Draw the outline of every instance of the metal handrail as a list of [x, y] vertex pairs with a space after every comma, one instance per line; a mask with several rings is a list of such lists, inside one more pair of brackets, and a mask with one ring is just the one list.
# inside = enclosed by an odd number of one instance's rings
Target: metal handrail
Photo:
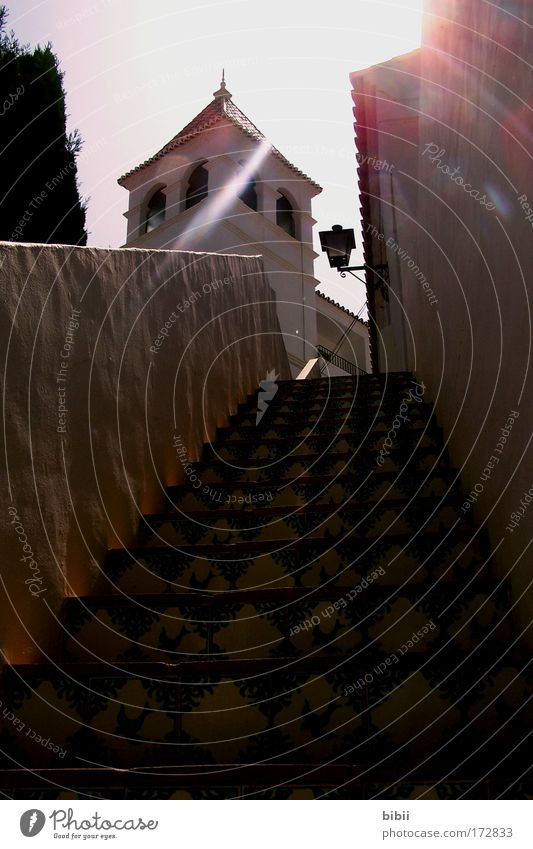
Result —
[[330, 350], [320, 345], [317, 345], [317, 350], [321, 357], [335, 366], [354, 376], [367, 374], [366, 371]]

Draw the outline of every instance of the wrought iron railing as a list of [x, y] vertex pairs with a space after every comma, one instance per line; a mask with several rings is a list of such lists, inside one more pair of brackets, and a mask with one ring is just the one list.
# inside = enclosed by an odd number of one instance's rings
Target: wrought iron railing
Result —
[[367, 374], [367, 372], [356, 365], [328, 349], [318, 344], [317, 350], [321, 357], [335, 366], [354, 376]]

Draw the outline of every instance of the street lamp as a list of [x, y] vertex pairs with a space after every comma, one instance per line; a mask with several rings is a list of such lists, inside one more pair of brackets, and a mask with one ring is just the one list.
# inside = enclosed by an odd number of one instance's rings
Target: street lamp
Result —
[[359, 266], [349, 266], [350, 255], [355, 246], [354, 229], [345, 229], [340, 225], [333, 225], [332, 230], [319, 232], [322, 251], [327, 253], [330, 267], [336, 269], [344, 277], [349, 273], [356, 277], [353, 271], [370, 271], [377, 275], [380, 279], [378, 286], [386, 288], [388, 281], [388, 264], [379, 264], [371, 266], [366, 264]]
[[340, 225], [334, 225], [330, 231], [321, 231], [319, 234], [322, 250], [326, 251], [330, 267], [340, 270], [343, 266], [347, 266], [350, 258], [351, 252], [355, 247], [355, 239], [353, 229], [345, 229]]

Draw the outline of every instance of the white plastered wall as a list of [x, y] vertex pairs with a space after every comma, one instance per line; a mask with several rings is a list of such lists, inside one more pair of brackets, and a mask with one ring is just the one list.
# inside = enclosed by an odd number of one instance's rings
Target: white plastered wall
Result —
[[[317, 336], [315, 305], [314, 251], [312, 245], [312, 229], [315, 222], [311, 215], [311, 199], [319, 190], [285, 165], [266, 148], [265, 156], [257, 159], [258, 212], [253, 211], [237, 198], [231, 184], [244, 163], [257, 156], [258, 144], [236, 128], [226, 127], [203, 133], [125, 180], [122, 185], [129, 191], [128, 228], [128, 246], [262, 255], [265, 269], [277, 297], [278, 315], [293, 375], [297, 374], [308, 359], [315, 355]], [[209, 175], [210, 195], [188, 211], [183, 206], [189, 173], [198, 162], [205, 162]], [[147, 198], [162, 185], [166, 186], [168, 208], [165, 223], [146, 235], [141, 233]], [[276, 223], [276, 200], [280, 189], [289, 198], [295, 211], [297, 239], [289, 237]]]
[[141, 513], [161, 508], [165, 487], [184, 480], [173, 439], [179, 433], [191, 459], [197, 459], [202, 445], [273, 368], [283, 379], [290, 376], [278, 324], [274, 294], [263, 271], [261, 258], [164, 251], [115, 250], [1, 243], [2, 295], [0, 313], [3, 360], [6, 364], [4, 393], [6, 485], [4, 489], [0, 644], [8, 660], [24, 662], [55, 648], [55, 618], [65, 595], [91, 592], [98, 585], [107, 548], [134, 544]]

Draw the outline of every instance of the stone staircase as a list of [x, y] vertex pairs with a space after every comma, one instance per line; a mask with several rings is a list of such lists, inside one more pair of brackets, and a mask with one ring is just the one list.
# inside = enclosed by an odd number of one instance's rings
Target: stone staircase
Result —
[[450, 464], [431, 408], [411, 374], [398, 374], [282, 382], [259, 424], [255, 395], [205, 449], [202, 461], [188, 468], [186, 485], [168, 490], [164, 512], [143, 517], [136, 549], [109, 551], [100, 595], [65, 601], [64, 636], [59, 662], [6, 668], [2, 683], [2, 793], [13, 798], [462, 798], [531, 797], [526, 754], [518, 745], [531, 729], [531, 674], [514, 632], [508, 586], [493, 575], [486, 538], [461, 511], [460, 481]]

